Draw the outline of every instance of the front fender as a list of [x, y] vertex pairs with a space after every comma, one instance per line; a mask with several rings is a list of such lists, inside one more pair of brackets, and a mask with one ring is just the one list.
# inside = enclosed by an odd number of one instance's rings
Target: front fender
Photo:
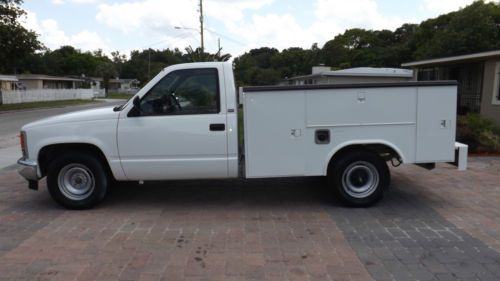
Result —
[[77, 122], [53, 124], [42, 126], [32, 127], [27, 130], [28, 154], [29, 159], [37, 161], [41, 150], [45, 147], [50, 145], [65, 144], [87, 144], [92, 145], [101, 150], [107, 160], [110, 167], [116, 179], [124, 179], [124, 174], [120, 164], [117, 146], [116, 135], [117, 119], [111, 119], [109, 120], [100, 120]]

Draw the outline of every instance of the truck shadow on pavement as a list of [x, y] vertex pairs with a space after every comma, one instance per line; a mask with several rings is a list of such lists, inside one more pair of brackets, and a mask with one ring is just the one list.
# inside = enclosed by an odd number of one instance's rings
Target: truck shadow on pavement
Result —
[[[192, 180], [178, 181], [146, 182], [142, 184], [135, 182], [119, 182], [112, 185], [105, 200], [94, 209], [132, 208], [136, 207], [143, 209], [149, 208], [168, 207], [187, 208], [241, 206], [253, 207], [306, 206], [314, 207], [343, 208], [350, 210], [356, 210], [345, 206], [334, 197], [333, 186], [329, 186], [325, 177], [300, 177], [296, 178], [248, 179], [224, 180]], [[383, 198], [379, 203], [365, 209], [393, 210], [403, 206], [407, 211], [398, 214], [414, 214], [430, 208], [426, 203], [427, 197], [421, 190], [402, 179], [395, 177]], [[29, 200], [29, 208], [42, 209], [64, 209], [53, 202], [48, 193], [44, 179], [41, 183], [39, 192], [25, 191], [34, 197]]]
[[103, 203], [103, 207], [108, 207], [121, 205], [126, 206], [159, 206], [195, 207], [206, 206], [251, 206], [255, 207], [287, 205], [322, 205], [326, 203], [341, 204], [332, 199], [333, 195], [328, 189], [325, 179], [321, 177], [309, 177], [305, 178], [269, 179], [247, 180], [200, 180], [157, 182], [147, 182], [142, 185], [134, 182], [121, 182], [112, 186], [109, 196]]
[[[333, 186], [329, 186], [325, 177], [298, 177], [296, 178], [249, 179], [223, 180], [191, 180], [181, 181], [147, 182], [140, 184], [136, 182], [118, 182], [112, 186], [106, 200], [97, 208], [126, 207], [136, 206], [145, 208], [149, 206], [174, 206], [187, 208], [205, 206], [221, 207], [228, 206], [271, 207], [294, 205], [353, 209], [345, 206], [334, 197]], [[420, 205], [425, 204], [426, 196], [409, 182], [396, 176], [380, 202], [369, 208], [393, 209], [401, 205], [408, 209], [412, 206], [422, 212]]]

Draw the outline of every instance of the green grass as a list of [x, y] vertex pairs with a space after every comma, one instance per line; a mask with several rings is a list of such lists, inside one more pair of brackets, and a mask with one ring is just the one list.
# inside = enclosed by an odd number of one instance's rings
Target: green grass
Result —
[[12, 104], [6, 104], [0, 105], [0, 111], [11, 111], [29, 109], [47, 108], [56, 107], [74, 106], [78, 105], [82, 105], [96, 103], [99, 101], [89, 100], [59, 100], [57, 101], [35, 102], [26, 103]]
[[109, 92], [107, 97], [105, 98], [110, 99], [123, 99], [127, 100], [134, 96], [133, 94], [118, 93], [114, 92]]

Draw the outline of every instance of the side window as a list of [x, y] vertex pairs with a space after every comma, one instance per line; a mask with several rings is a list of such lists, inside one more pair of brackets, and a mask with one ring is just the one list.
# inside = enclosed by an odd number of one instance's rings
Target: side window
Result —
[[195, 114], [214, 114], [219, 112], [219, 91], [218, 74], [217, 69], [213, 68], [205, 69], [195, 69], [174, 71], [166, 76], [151, 89], [141, 100], [141, 110], [144, 115], [172, 115]]

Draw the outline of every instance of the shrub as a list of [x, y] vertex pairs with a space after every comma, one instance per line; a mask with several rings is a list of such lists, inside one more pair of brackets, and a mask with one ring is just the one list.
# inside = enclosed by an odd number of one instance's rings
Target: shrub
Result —
[[464, 143], [468, 144], [471, 152], [500, 152], [500, 127], [492, 120], [480, 117], [478, 114], [468, 114], [464, 116], [459, 116], [457, 123], [457, 140]]
[[479, 137], [479, 143], [486, 148], [493, 151], [500, 151], [500, 136], [489, 130], [484, 130], [486, 131], [482, 131]]

